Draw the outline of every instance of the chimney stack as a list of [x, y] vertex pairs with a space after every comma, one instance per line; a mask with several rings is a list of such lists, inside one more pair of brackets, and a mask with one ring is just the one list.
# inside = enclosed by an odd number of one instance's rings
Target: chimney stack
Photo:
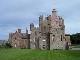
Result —
[[52, 16], [57, 16], [56, 11], [57, 13], [56, 9], [53, 9], [52, 14]]
[[21, 29], [18, 29], [18, 32], [21, 33]]

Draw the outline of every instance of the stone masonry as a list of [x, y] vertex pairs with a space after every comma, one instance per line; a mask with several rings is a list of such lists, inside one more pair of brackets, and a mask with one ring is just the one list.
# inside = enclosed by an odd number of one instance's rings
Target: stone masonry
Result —
[[65, 29], [64, 20], [61, 16], [57, 16], [57, 12], [56, 9], [53, 9], [52, 13], [53, 14], [46, 17], [44, 18], [46, 19], [43, 19], [43, 15], [42, 14], [39, 18], [39, 27], [35, 27], [33, 23], [30, 24], [30, 34], [28, 34], [28, 30], [26, 30], [26, 33], [21, 33], [21, 29], [17, 29], [19, 30], [14, 33], [10, 33], [9, 36], [9, 41], [12, 45], [13, 47], [20, 48], [27, 48], [34, 49], [49, 50], [54, 50], [55, 48], [55, 50], [59, 49], [64, 50], [68, 50], [70, 45], [71, 45], [70, 36], [69, 34], [65, 34]]
[[55, 12], [57, 12], [56, 9], [53, 9], [52, 14], [52, 16], [50, 15], [46, 17], [45, 16], [45, 20], [43, 19], [43, 15], [39, 17], [39, 27], [36, 28], [36, 26], [35, 28], [33, 23], [30, 24], [31, 35], [30, 33], [30, 48], [32, 49], [36, 49], [36, 48], [44, 50], [49, 50], [60, 49], [64, 49], [62, 50], [66, 49], [66, 45], [68, 42], [68, 46], [71, 45], [70, 39], [69, 35], [65, 35], [65, 30], [64, 19], [61, 17], [56, 15], [58, 14]]
[[16, 48], [28, 48], [29, 50], [30, 46], [30, 41], [29, 43], [30, 39], [30, 34], [28, 34], [28, 30], [26, 30], [26, 33], [21, 33], [21, 29], [17, 29], [19, 30], [14, 33], [9, 33], [9, 44], [10, 42], [12, 46]]

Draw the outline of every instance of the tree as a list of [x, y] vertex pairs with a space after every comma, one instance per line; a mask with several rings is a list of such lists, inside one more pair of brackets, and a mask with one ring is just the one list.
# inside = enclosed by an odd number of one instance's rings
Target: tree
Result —
[[80, 33], [76, 33], [78, 34], [72, 34], [70, 37], [72, 44], [80, 44]]
[[11, 44], [10, 43], [6, 43], [6, 47], [11, 48], [12, 48]]

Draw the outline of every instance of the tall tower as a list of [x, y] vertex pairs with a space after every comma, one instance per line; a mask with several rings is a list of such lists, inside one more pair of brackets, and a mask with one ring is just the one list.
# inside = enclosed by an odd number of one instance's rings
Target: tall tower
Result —
[[26, 36], [28, 34], [28, 30], [26, 26]]
[[30, 34], [31, 42], [30, 40], [31, 44], [30, 42], [31, 45], [32, 50], [33, 48], [37, 48], [38, 49], [39, 48], [43, 50], [47, 50], [45, 49], [49, 50], [50, 48], [50, 50], [57, 49], [65, 49], [63, 47], [65, 43], [65, 30], [64, 19], [62, 17], [58, 16], [57, 17], [57, 13], [56, 9], [53, 9], [52, 13], [53, 14], [48, 16], [44, 19], [46, 20], [43, 20], [43, 16], [42, 14], [39, 18], [39, 27], [37, 30], [36, 27], [35, 28], [33, 23], [31, 24], [30, 25], [31, 36]]
[[42, 36], [43, 33], [43, 15], [39, 17], [39, 32]]
[[30, 25], [30, 31], [32, 31], [34, 27], [34, 24], [32, 22]]
[[65, 35], [64, 37], [65, 33], [65, 29], [64, 31], [65, 28], [63, 29], [62, 25], [63, 26], [64, 26], [64, 22], [62, 18], [58, 17], [56, 11], [57, 13], [56, 9], [53, 9], [51, 19], [51, 28], [50, 41], [50, 48], [51, 50], [56, 49], [63, 49], [64, 42], [65, 38], [64, 39]]

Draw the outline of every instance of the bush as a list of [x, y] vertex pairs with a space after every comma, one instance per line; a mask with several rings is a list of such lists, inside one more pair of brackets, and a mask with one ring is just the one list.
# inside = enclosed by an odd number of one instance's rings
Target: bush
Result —
[[0, 47], [1, 48], [12, 48], [11, 44], [9, 43], [7, 43], [1, 46]]
[[6, 43], [6, 47], [11, 48], [12, 48], [11, 44], [10, 43]]

